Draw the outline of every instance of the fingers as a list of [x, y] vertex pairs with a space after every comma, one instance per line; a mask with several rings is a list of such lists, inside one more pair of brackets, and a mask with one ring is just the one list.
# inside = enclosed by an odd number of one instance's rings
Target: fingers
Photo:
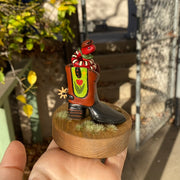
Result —
[[25, 169], [26, 159], [26, 154], [25, 149], [23, 145], [23, 144], [18, 141], [14, 141], [12, 142], [11, 142], [6, 151], [2, 160], [0, 164], [0, 174], [1, 180], [13, 179], [14, 180], [21, 180], [23, 175], [24, 167]]
[[1, 163], [1, 166], [6, 167], [14, 167], [22, 171], [23, 171], [26, 163], [26, 154], [25, 149], [22, 143], [18, 141], [15, 141], [11, 142], [6, 151]]
[[105, 162], [105, 164], [106, 166], [114, 171], [115, 171], [115, 174], [116, 172], [118, 176], [121, 177], [122, 172], [123, 168], [127, 153], [127, 147], [124, 151], [117, 155], [112, 157], [107, 158]]

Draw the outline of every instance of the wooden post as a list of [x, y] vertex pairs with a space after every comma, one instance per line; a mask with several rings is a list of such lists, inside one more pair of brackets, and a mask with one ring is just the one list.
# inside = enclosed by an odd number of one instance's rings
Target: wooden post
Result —
[[72, 16], [67, 16], [67, 17], [70, 21], [70, 26], [72, 30], [75, 35], [75, 38], [73, 38], [72, 42], [65, 42], [64, 45], [64, 50], [65, 60], [65, 64], [67, 64], [71, 62], [71, 57], [73, 53], [73, 51], [79, 47], [80, 47], [81, 42], [80, 37], [79, 27], [78, 12], [76, 8], [76, 13], [71, 15]]

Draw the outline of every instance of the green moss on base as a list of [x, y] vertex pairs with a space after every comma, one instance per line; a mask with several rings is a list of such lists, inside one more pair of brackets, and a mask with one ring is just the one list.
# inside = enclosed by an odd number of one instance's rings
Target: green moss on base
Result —
[[80, 124], [76, 125], [76, 130], [79, 131], [83, 132], [98, 133], [104, 131], [116, 131], [117, 129], [118, 128], [114, 125], [109, 125], [97, 124], [93, 121], [89, 120], [87, 120], [85, 121]]
[[117, 126], [113, 125], [107, 125], [106, 128], [107, 126], [107, 130], [112, 131], [117, 131], [118, 130]]
[[68, 111], [61, 111], [57, 113], [56, 112], [56, 117], [63, 119], [71, 120], [71, 119], [68, 115]]

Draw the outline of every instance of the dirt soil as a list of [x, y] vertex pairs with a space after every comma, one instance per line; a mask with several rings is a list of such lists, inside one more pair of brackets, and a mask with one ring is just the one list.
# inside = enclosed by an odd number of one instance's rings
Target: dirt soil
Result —
[[27, 161], [25, 169], [24, 174], [23, 180], [28, 180], [29, 175], [35, 163], [39, 158], [46, 150], [51, 140], [46, 140], [48, 141], [45, 141], [42, 143], [37, 144], [25, 145], [27, 156]]

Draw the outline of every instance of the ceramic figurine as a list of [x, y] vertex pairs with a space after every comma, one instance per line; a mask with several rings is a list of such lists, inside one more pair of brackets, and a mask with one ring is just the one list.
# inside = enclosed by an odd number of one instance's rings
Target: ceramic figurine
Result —
[[94, 52], [96, 48], [92, 40], [87, 40], [82, 43], [81, 49], [77, 50], [74, 55], [73, 54], [71, 59], [72, 63], [66, 66], [66, 71], [68, 87], [68, 94], [67, 96], [69, 104], [68, 110], [70, 118], [83, 119], [85, 116], [86, 109], [89, 109], [90, 115], [93, 121], [97, 123], [108, 124], [113, 124], [115, 125], [123, 123], [125, 121], [125, 117], [119, 112], [111, 108], [104, 103], [99, 100], [97, 93], [97, 82], [99, 78], [99, 66], [94, 62], [92, 53]]
[[61, 148], [68, 152], [79, 156], [91, 158], [104, 158], [116, 155], [122, 151], [127, 147], [132, 123], [131, 118], [126, 111], [122, 109], [111, 104], [106, 103], [99, 100], [97, 92], [97, 84], [100, 74], [100, 70], [99, 65], [94, 62], [92, 53], [96, 50], [96, 48], [92, 40], [87, 40], [82, 43], [81, 47], [73, 54], [71, 59], [71, 63], [65, 66], [68, 88], [69, 89], [62, 88], [59, 92], [60, 98], [67, 98], [68, 103], [63, 104], [55, 111], [53, 115], [52, 128], [52, 135], [55, 141], [59, 146]]

